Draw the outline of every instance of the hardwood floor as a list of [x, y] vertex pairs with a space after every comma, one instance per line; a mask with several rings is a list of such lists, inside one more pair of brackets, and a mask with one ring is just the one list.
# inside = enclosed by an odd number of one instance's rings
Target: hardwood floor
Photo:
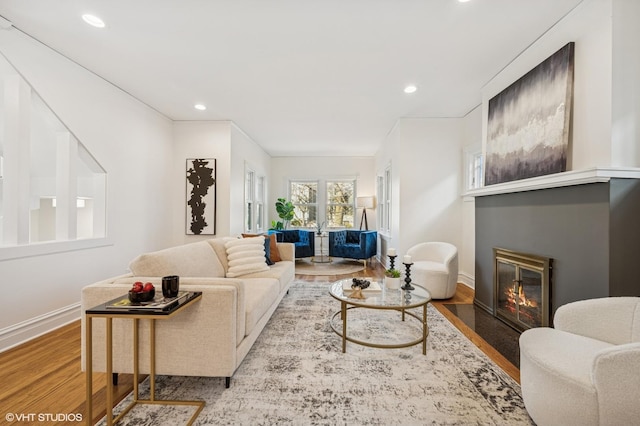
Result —
[[[16, 424], [36, 423], [39, 414], [64, 415], [80, 414], [85, 420], [85, 375], [81, 370], [81, 350], [80, 322], [76, 321], [70, 324], [24, 344], [0, 354], [0, 424], [8, 419], [7, 415], [36, 415], [31, 422], [16, 422]], [[459, 283], [456, 294], [452, 299], [444, 301], [433, 301], [432, 305], [455, 325], [464, 334], [508, 374], [519, 382], [519, 370], [446, 308], [443, 304], [466, 304], [473, 303], [473, 290]], [[369, 262], [365, 271], [344, 276], [324, 276], [296, 275], [296, 279], [314, 282], [329, 282], [353, 276], [383, 278], [384, 268], [376, 262]], [[106, 375], [96, 373], [93, 380], [94, 398], [94, 422], [105, 415], [106, 391]], [[133, 387], [131, 375], [122, 374], [114, 391], [114, 400], [118, 401], [129, 393]], [[75, 421], [45, 422], [45, 424], [79, 424]]]

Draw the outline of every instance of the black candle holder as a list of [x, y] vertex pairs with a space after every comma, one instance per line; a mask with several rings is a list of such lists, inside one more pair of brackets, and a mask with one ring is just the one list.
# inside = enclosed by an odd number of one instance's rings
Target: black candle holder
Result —
[[405, 280], [404, 278], [405, 283], [406, 284], [401, 287], [402, 290], [409, 291], [413, 290], [416, 288], [411, 285], [410, 270], [412, 263], [404, 263], [405, 267]]
[[397, 255], [388, 255], [388, 256], [390, 260], [390, 267], [387, 269], [394, 269], [395, 257], [396, 259]]

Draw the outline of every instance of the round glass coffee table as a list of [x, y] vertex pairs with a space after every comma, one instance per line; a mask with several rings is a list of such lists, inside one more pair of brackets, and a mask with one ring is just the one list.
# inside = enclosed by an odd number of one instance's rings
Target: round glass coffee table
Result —
[[[383, 283], [377, 283], [380, 288], [378, 291], [365, 289], [363, 293], [367, 297], [363, 299], [350, 298], [352, 291], [350, 287], [352, 279], [336, 281], [331, 287], [329, 293], [341, 303], [341, 309], [331, 317], [330, 324], [334, 332], [342, 338], [342, 353], [346, 352], [346, 341], [369, 347], [384, 348], [400, 348], [412, 346], [422, 343], [422, 353], [426, 356], [426, 344], [429, 331], [427, 323], [427, 306], [431, 298], [429, 291], [420, 286], [413, 284], [414, 290], [407, 291], [386, 289]], [[401, 321], [405, 321], [406, 316], [412, 317], [421, 322], [422, 326], [422, 335], [411, 341], [390, 344], [376, 343], [347, 336], [348, 310], [360, 308], [383, 310], [393, 310], [401, 312]], [[410, 309], [422, 307], [422, 315], [409, 311]], [[341, 331], [335, 323], [335, 319], [340, 315]]]

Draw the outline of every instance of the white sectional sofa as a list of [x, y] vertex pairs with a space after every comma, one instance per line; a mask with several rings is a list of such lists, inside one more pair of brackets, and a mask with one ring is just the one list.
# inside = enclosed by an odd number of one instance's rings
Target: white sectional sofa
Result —
[[[191, 243], [139, 256], [130, 263], [131, 273], [106, 279], [83, 288], [81, 302], [82, 312], [126, 293], [135, 281], [152, 282], [161, 292], [161, 277], [168, 275], [178, 275], [180, 279], [180, 290], [202, 291], [202, 299], [169, 320], [156, 321], [156, 373], [162, 375], [225, 377], [227, 388], [232, 376], [247, 354], [291, 285], [295, 275], [294, 244], [278, 242], [277, 247], [282, 260], [272, 265], [254, 268], [231, 256], [231, 268], [228, 261], [229, 245], [241, 244], [237, 238], [226, 237]], [[113, 371], [119, 373], [133, 373], [133, 340], [132, 319], [113, 319]], [[104, 319], [93, 319], [93, 371], [106, 372], [105, 325]], [[149, 322], [142, 320], [139, 327], [140, 349], [140, 373], [147, 374], [149, 370]], [[85, 370], [85, 319], [82, 315], [82, 365]], [[263, 237], [243, 239], [263, 241]]]

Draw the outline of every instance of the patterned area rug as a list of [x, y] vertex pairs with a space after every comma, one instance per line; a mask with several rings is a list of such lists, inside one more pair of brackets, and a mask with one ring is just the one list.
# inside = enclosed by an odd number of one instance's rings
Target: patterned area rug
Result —
[[[378, 349], [347, 343], [347, 353], [341, 353], [341, 338], [332, 331], [329, 321], [340, 304], [328, 294], [329, 283], [295, 282], [246, 358], [233, 377], [230, 389], [225, 389], [223, 378], [206, 378], [158, 376], [156, 397], [166, 399], [201, 399], [207, 402], [195, 423], [199, 425], [441, 425], [533, 425], [522, 403], [519, 385], [501, 370], [430, 305], [428, 311], [429, 336], [426, 356], [422, 355], [421, 345], [400, 349]], [[349, 310], [348, 331], [359, 331], [359, 338], [402, 340], [420, 331], [420, 322], [410, 318], [400, 324], [397, 311]], [[125, 425], [166, 425], [185, 424], [193, 411], [193, 407], [144, 405], [135, 407], [121, 422]], [[144, 397], [149, 388], [142, 386]]]
[[362, 261], [352, 260], [347, 259], [333, 258], [332, 262], [322, 263], [317, 263], [313, 262], [309, 259], [297, 259], [295, 265], [295, 271], [297, 274], [308, 275], [320, 275], [325, 276], [351, 274], [360, 271], [364, 269], [364, 265]]

